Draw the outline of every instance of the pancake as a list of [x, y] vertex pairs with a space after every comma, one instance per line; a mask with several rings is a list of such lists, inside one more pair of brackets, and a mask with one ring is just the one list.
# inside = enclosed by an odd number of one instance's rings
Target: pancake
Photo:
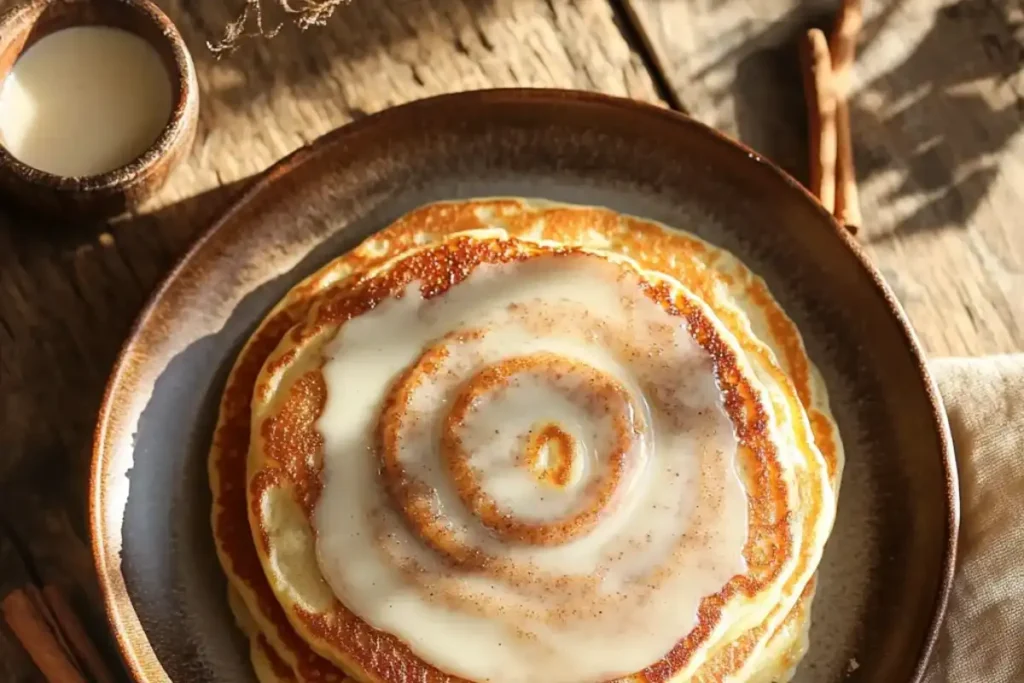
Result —
[[228, 589], [228, 603], [237, 625], [249, 640], [250, 646], [250, 658], [254, 672], [259, 683], [293, 683], [297, 680], [292, 670], [270, 645], [266, 638], [260, 631], [236, 589]]
[[[245, 483], [246, 462], [249, 444], [250, 406], [254, 386], [262, 364], [287, 331], [305, 315], [314, 297], [335, 283], [348, 277], [359, 265], [358, 256], [351, 254], [308, 278], [289, 292], [264, 320], [243, 348], [230, 373], [221, 402], [208, 468], [213, 500], [211, 519], [218, 558], [228, 578], [234, 600], [233, 613], [258, 631], [267, 647], [290, 669], [295, 679], [303, 683], [322, 681], [346, 681], [347, 677], [332, 664], [315, 653], [293, 630], [269, 586], [253, 544], [248, 522]], [[257, 675], [269, 669], [257, 667], [257, 661], [269, 658], [257, 646], [251, 653]]]
[[[821, 383], [792, 324], [758, 280], [736, 258], [690, 236], [604, 210], [506, 200], [431, 205], [410, 214], [299, 286], [276, 308], [246, 346], [229, 380], [211, 459], [216, 544], [225, 570], [282, 658], [314, 681], [343, 667], [361, 680], [408, 680], [413, 673], [424, 680], [519, 680], [550, 670], [556, 660], [578, 680], [751, 680], [762, 673], [784, 681], [805, 649], [812, 577], [834, 513], [834, 497], [842, 466], [842, 452]], [[351, 492], [322, 499], [325, 428], [317, 426], [327, 406], [325, 349], [349, 322], [406, 297], [409, 283], [417, 282], [424, 303], [457, 288], [494, 255], [516, 262], [595, 259], [619, 273], [628, 271], [699, 337], [716, 377], [732, 381], [736, 441], [735, 461], [748, 505], [740, 551], [711, 553], [704, 559], [723, 568], [698, 573], [710, 587], [690, 590], [666, 589], [673, 606], [694, 601], [692, 624], [650, 612], [633, 620], [659, 633], [633, 638], [623, 657], [610, 633], [607, 662], [593, 656], [594, 646], [581, 647], [580, 632], [592, 637], [600, 619], [576, 617], [568, 638], [532, 630], [533, 650], [519, 642], [497, 678], [463, 660], [473, 659], [407, 618], [390, 622], [375, 614], [372, 627], [359, 615], [373, 611], [364, 591], [344, 592], [346, 566], [364, 565], [375, 549], [342, 542], [333, 554], [321, 548], [333, 525], [315, 523], [322, 503], [352, 498]], [[597, 466], [615, 474], [610, 485], [582, 486], [588, 493], [579, 511], [552, 507], [541, 521], [521, 507], [511, 514], [472, 482], [462, 503], [514, 548], [540, 548], [549, 555], [600, 530], [610, 498], [590, 493], [628, 488], [631, 451], [619, 448]], [[474, 577], [493, 570], [530, 594], [566, 584], [525, 580], [500, 550], [489, 552], [439, 526], [427, 498], [409, 494], [421, 481], [402, 476], [403, 466], [392, 466], [382, 499], [403, 510], [398, 532], [413, 526], [443, 563]], [[497, 365], [492, 373], [476, 379], [484, 398], [512, 372], [534, 380], [563, 374], [603, 388], [595, 394], [606, 412], [630, 413], [629, 383], [593, 358], [564, 357], [564, 347], [541, 349], [505, 361], [482, 340], [470, 356]], [[594, 439], [613, 444], [648, 427], [641, 419], [617, 431], [609, 427]], [[406, 380], [410, 386], [436, 379], [429, 371], [436, 358], [424, 357]], [[572, 479], [573, 471], [547, 464], [540, 470], [548, 483]], [[547, 454], [568, 435], [539, 429]], [[474, 345], [461, 337], [440, 346], [442, 356]], [[246, 490], [256, 546], [244, 540]], [[451, 581], [442, 593], [464, 608], [467, 598]], [[721, 525], [697, 531], [712, 539], [737, 535]], [[515, 611], [492, 593], [486, 613]], [[531, 327], [552, 333], [552, 323], [533, 313]], [[251, 449], [245, 399], [254, 393]], [[517, 628], [528, 622], [534, 604], [518, 608]], [[621, 340], [604, 340], [621, 353], [639, 349]], [[596, 336], [602, 320], [574, 319]], [[224, 485], [240, 481], [247, 448], [249, 486]], [[722, 480], [702, 488], [728, 500]], [[595, 601], [561, 600], [563, 613]], [[656, 657], [649, 654], [665, 643], [667, 623], [678, 631]], [[558, 327], [564, 340], [579, 342], [567, 324]], [[395, 443], [424, 441], [392, 434]], [[502, 491], [509, 505], [526, 502]], [[593, 586], [574, 587], [593, 599]], [[471, 479], [476, 467], [463, 468], [460, 475]], [[629, 607], [633, 596], [608, 608]], [[512, 360], [527, 357], [525, 370]]]

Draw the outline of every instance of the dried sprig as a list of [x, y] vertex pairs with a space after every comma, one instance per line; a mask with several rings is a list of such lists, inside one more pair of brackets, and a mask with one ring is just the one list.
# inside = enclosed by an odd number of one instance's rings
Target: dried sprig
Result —
[[[323, 26], [339, 5], [346, 4], [351, 0], [301, 0], [296, 4], [289, 0], [245, 0], [245, 4], [238, 17], [226, 25], [222, 40], [207, 43], [208, 47], [216, 56], [236, 49], [246, 39], [251, 37], [266, 38], [274, 38], [289, 20], [303, 30], [313, 26]], [[269, 29], [264, 20], [264, 2], [270, 2], [275, 9], [289, 18], [277, 22]]]

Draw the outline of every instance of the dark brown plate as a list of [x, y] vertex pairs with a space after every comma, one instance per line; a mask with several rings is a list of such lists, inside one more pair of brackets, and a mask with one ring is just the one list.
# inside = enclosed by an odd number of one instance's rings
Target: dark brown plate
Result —
[[951, 444], [941, 404], [911, 329], [890, 291], [855, 243], [795, 181], [749, 151], [684, 116], [634, 102], [575, 92], [506, 90], [467, 93], [421, 101], [372, 116], [328, 135], [273, 167], [203, 236], [155, 294], [136, 325], [111, 378], [96, 434], [91, 499], [94, 553], [108, 611], [125, 659], [138, 680], [191, 682], [252, 680], [246, 648], [232, 621], [211, 540], [206, 461], [220, 390], [238, 349], [267, 310], [296, 282], [405, 212], [427, 201], [478, 196], [527, 196], [608, 207], [685, 228], [735, 253], [764, 278], [803, 333], [810, 355], [825, 377], [848, 457], [836, 526], [824, 555], [809, 654], [799, 670], [798, 681], [918, 681], [935, 638], [954, 568], [959, 499]]

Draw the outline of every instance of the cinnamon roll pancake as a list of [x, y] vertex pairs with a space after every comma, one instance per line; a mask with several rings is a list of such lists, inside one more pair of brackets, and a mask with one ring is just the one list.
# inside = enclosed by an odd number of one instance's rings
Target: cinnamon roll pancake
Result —
[[292, 670], [270, 645], [264, 634], [260, 631], [243, 600], [234, 588], [229, 588], [228, 595], [229, 607], [235, 619], [236, 624], [250, 641], [250, 659], [254, 672], [259, 683], [293, 683], [296, 679]]
[[274, 309], [243, 349], [227, 383], [210, 461], [214, 530], [220, 560], [253, 625], [249, 630], [297, 680], [422, 681], [787, 681], [805, 650], [816, 568], [834, 517], [843, 454], [823, 384], [803, 348], [799, 333], [760, 280], [732, 255], [679, 231], [602, 209], [517, 200], [478, 200], [430, 205], [414, 211], [299, 285]]

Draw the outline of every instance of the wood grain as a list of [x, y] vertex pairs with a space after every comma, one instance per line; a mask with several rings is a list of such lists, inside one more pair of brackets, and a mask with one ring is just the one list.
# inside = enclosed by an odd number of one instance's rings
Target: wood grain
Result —
[[[564, 87], [597, 90], [658, 102], [655, 88], [640, 57], [620, 31], [613, 8], [604, 0], [374, 0], [341, 8], [324, 28], [284, 31], [276, 39], [250, 41], [232, 55], [216, 60], [205, 50], [206, 41], [217, 39], [236, 10], [234, 2], [176, 1], [161, 3], [183, 33], [196, 60], [203, 99], [198, 139], [190, 159], [175, 173], [166, 189], [138, 215], [110, 223], [76, 226], [44, 222], [0, 201], [0, 511], [30, 541], [37, 556], [68, 588], [81, 607], [92, 632], [103, 633], [103, 614], [85, 541], [85, 496], [93, 425], [105, 382], [120, 346], [149, 292], [208, 222], [250, 178], [281, 157], [341, 124], [389, 106], [441, 92], [500, 86]], [[39, 675], [9, 635], [0, 628], [0, 681], [36, 681]], [[108, 659], [117, 661], [107, 640]]]
[[[1019, 217], [1024, 214], [1024, 8], [1021, 0], [872, 0], [864, 3], [864, 29], [858, 47], [849, 108], [864, 224], [861, 239], [899, 296], [927, 351], [933, 355], [973, 355], [1024, 350], [1024, 232]], [[811, 25], [829, 31], [839, 2], [786, 0], [624, 0], [679, 101], [697, 117], [746, 142], [802, 180], [807, 180], [806, 118], [796, 70], [798, 37]]]
[[[103, 633], [104, 619], [88, 555], [85, 496], [92, 428], [105, 381], [123, 340], [147, 295], [200, 231], [252, 176], [291, 151], [338, 125], [392, 105], [440, 92], [497, 86], [552, 86], [582, 88], [683, 105], [698, 117], [746, 141], [802, 179], [806, 177], [806, 129], [794, 37], [811, 24], [827, 29], [836, 3], [820, 0], [362, 0], [340, 9], [325, 27], [302, 32], [287, 29], [275, 39], [250, 41], [230, 56], [217, 61], [205, 49], [239, 9], [234, 2], [167, 0], [161, 4], [179, 26], [196, 59], [203, 99], [199, 134], [193, 154], [160, 195], [137, 215], [106, 223], [76, 226], [42, 221], [0, 199], [0, 513], [29, 544], [42, 571], [68, 591], [91, 632]], [[868, 1], [851, 106], [867, 248], [897, 290], [930, 353], [976, 354], [1024, 348], [1024, 163], [1021, 0], [967, 0], [949, 5], [936, 0]], [[39, 674], [0, 623], [0, 681], [39, 681]], [[109, 662], [117, 659], [107, 639], [103, 644]]]

